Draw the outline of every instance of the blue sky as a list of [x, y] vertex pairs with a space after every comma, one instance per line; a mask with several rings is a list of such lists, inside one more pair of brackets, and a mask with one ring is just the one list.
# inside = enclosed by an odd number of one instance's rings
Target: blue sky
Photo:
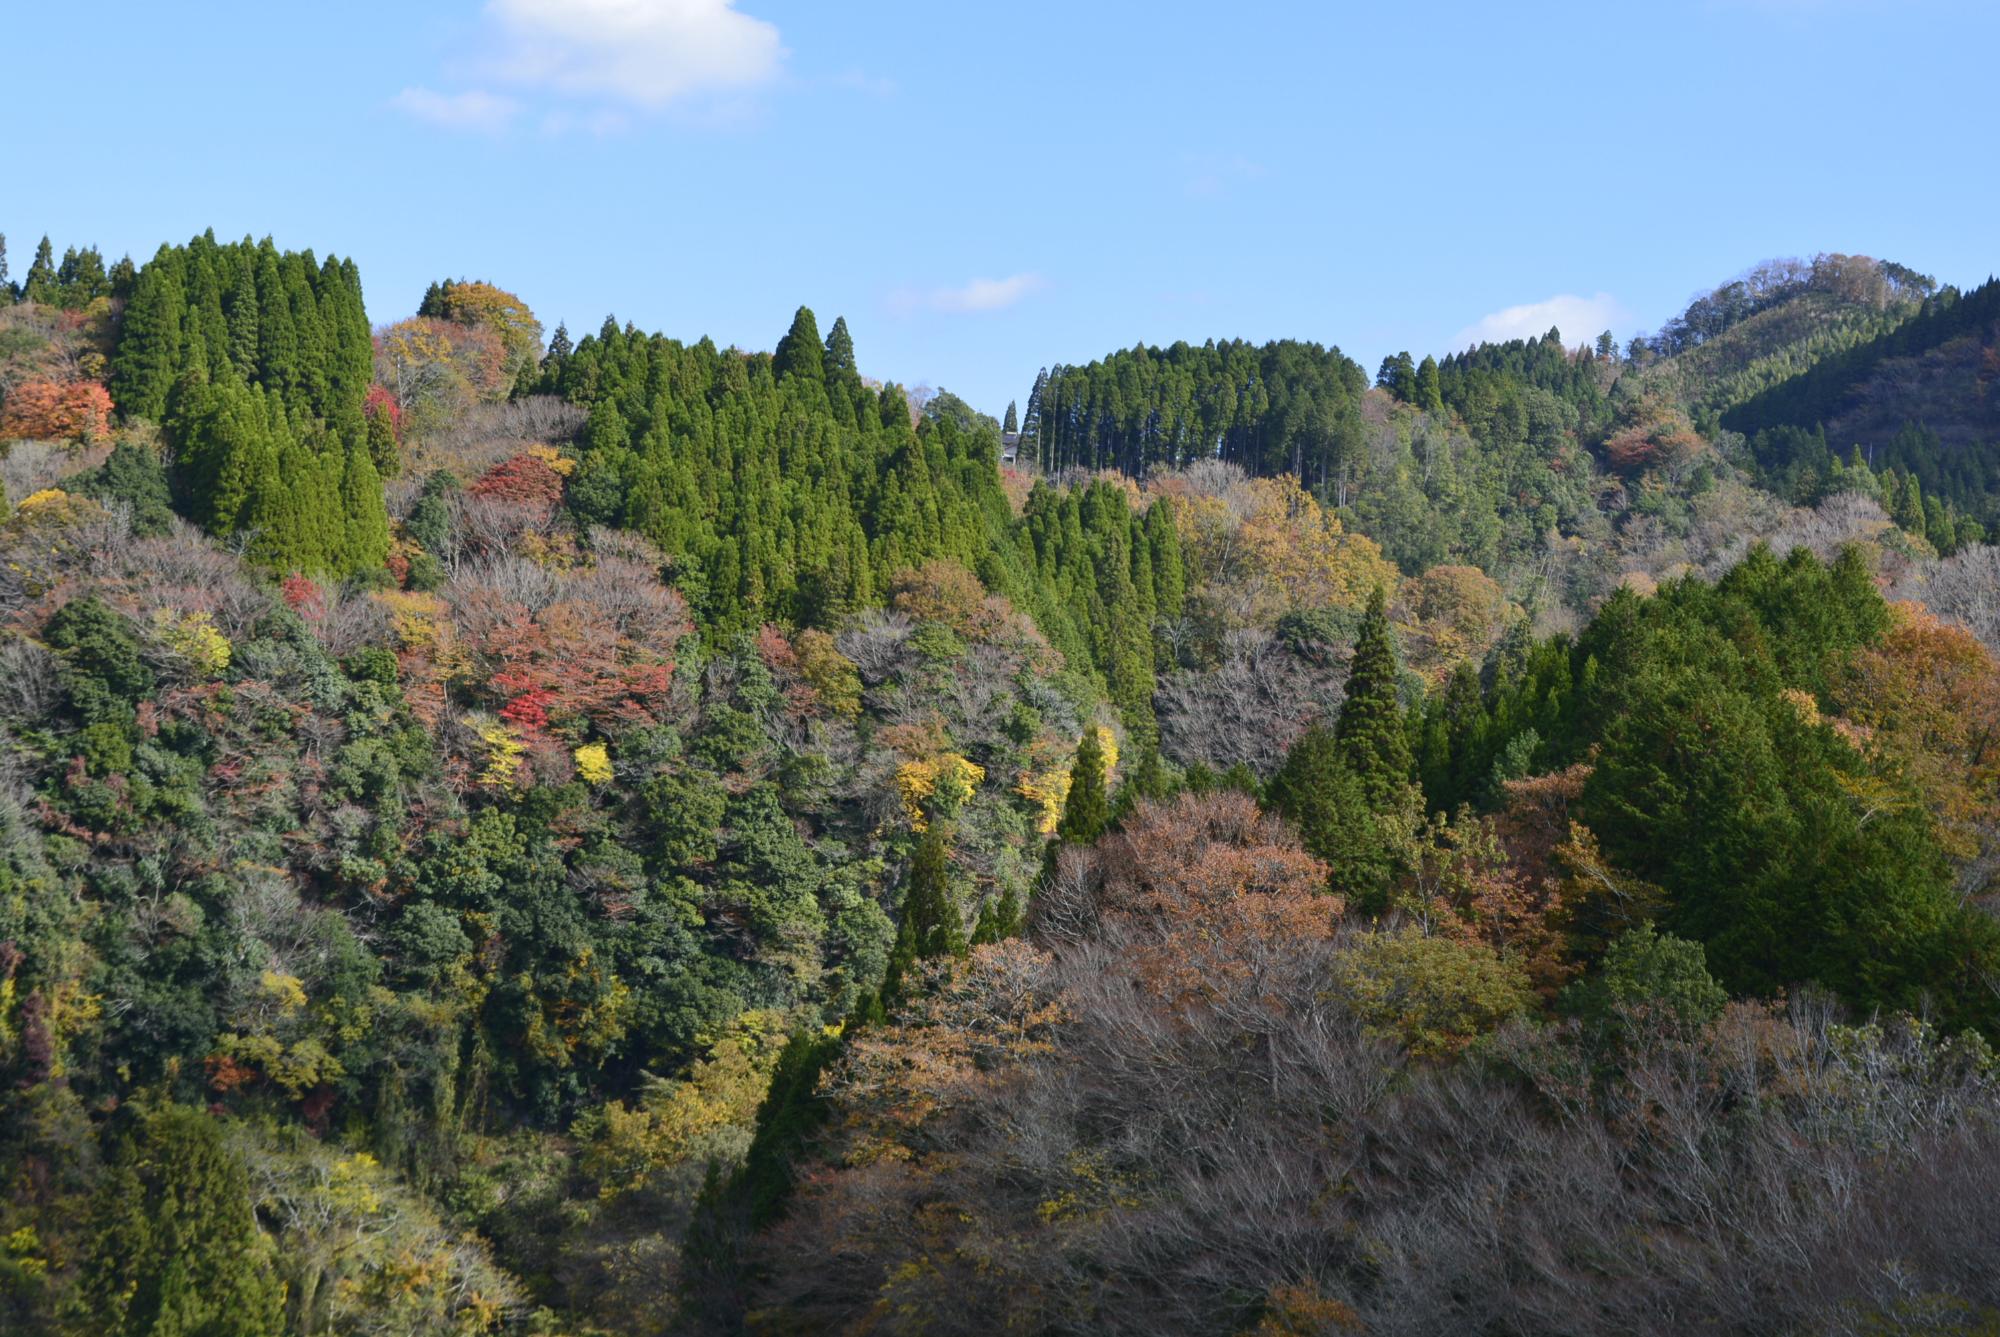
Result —
[[434, 277], [490, 278], [580, 335], [612, 312], [647, 329], [769, 349], [799, 303], [848, 319], [868, 373], [943, 386], [996, 413], [1048, 362], [1082, 361], [1140, 340], [1298, 337], [1339, 345], [1371, 370], [1386, 352], [1427, 352], [1561, 323], [1570, 339], [1655, 328], [1696, 293], [1767, 257], [1839, 250], [1889, 257], [1965, 285], [2000, 269], [2000, 181], [1990, 142], [2000, 7], [1987, 0], [1621, 0], [1453, 4], [1009, 0], [1007, 4], [830, 3], [822, 0], [353, 0], [338, 6], [153, 1], [76, 7], [25, 0], [2, 19], [16, 132], [0, 213], [17, 279], [41, 233], [138, 257], [208, 227], [356, 257], [377, 323], [408, 315]]

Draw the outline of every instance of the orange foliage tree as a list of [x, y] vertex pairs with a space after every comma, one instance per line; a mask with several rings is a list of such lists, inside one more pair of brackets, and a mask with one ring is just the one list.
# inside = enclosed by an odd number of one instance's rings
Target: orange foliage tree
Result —
[[90, 444], [104, 439], [109, 433], [113, 402], [105, 386], [93, 381], [67, 381], [33, 380], [12, 389], [0, 407], [0, 440], [83, 441]]
[[1949, 851], [1977, 884], [1966, 889], [1979, 891], [1993, 870], [1987, 857], [2000, 843], [2000, 663], [1969, 631], [1942, 622], [1918, 604], [1892, 605], [1892, 625], [1880, 644], [1860, 653], [1835, 691], [1836, 703], [1850, 739], [1914, 783], [1933, 811]]

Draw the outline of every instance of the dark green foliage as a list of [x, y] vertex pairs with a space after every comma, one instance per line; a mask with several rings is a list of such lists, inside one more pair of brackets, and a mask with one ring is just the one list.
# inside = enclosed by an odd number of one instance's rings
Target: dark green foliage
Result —
[[131, 706], [153, 690], [155, 678], [142, 659], [140, 644], [127, 619], [92, 595], [66, 602], [49, 620], [42, 631], [45, 644], [62, 653], [65, 683], [73, 710], [84, 724], [113, 723], [122, 724], [131, 718]]
[[1210, 342], [1199, 347], [1180, 342], [1164, 349], [1141, 345], [1081, 367], [1059, 366], [1039, 376], [1023, 420], [1024, 450], [1032, 444], [1041, 469], [1116, 468], [1138, 477], [1155, 465], [1176, 466], [1216, 456], [1258, 475], [1290, 471], [1311, 488], [1325, 487], [1357, 466], [1362, 434], [1358, 404], [1368, 380], [1360, 367], [1337, 350], [1288, 340], [1258, 347], [1239, 341]]
[[975, 569], [996, 549], [1012, 555], [1005, 535], [1010, 516], [996, 476], [997, 431], [944, 418], [927, 418], [913, 431], [900, 392], [872, 391], [837, 365], [831, 374], [810, 312], [802, 310], [777, 359], [722, 351], [706, 340], [690, 346], [621, 329], [614, 321], [544, 367], [542, 388], [587, 407], [591, 415], [570, 497], [571, 508], [590, 522], [620, 524], [645, 534], [674, 559], [682, 588], [718, 636], [770, 621], [836, 624], [843, 611], [875, 603], [893, 574], [938, 557]]
[[1348, 673], [1343, 702], [1334, 736], [1343, 767], [1360, 783], [1371, 804], [1388, 805], [1412, 782], [1414, 767], [1400, 703], [1400, 675], [1384, 598], [1379, 589], [1372, 597], [1360, 627]]
[[919, 837], [912, 856], [899, 929], [880, 992], [884, 1005], [895, 1006], [909, 986], [909, 976], [919, 961], [945, 956], [962, 956], [967, 948], [962, 917], [952, 885], [949, 831], [942, 821], [932, 821]]
[[82, 493], [107, 504], [123, 504], [130, 512], [133, 533], [140, 537], [156, 537], [167, 532], [173, 519], [172, 496], [165, 467], [157, 450], [129, 441], [121, 441], [102, 465], [79, 486]]
[[1071, 784], [1055, 834], [1055, 842], [1080, 845], [1090, 844], [1107, 829], [1111, 815], [1103, 750], [1098, 729], [1092, 728], [1084, 730], [1070, 771]]
[[[814, 315], [809, 308], [801, 307], [796, 314], [791, 328], [777, 346], [772, 363], [772, 372], [781, 382], [791, 376], [800, 376], [815, 380], [824, 380], [826, 376], [826, 354]], [[852, 345], [849, 339], [845, 350], [851, 362]], [[842, 336], [846, 334], [844, 323], [838, 328]]]
[[54, 255], [49, 237], [44, 235], [40, 241], [34, 257], [25, 275], [21, 290], [21, 301], [55, 306], [59, 302]]
[[1624, 1014], [1649, 1014], [1691, 1031], [1707, 1025], [1721, 1014], [1730, 996], [1708, 972], [1702, 945], [1657, 932], [1651, 924], [1643, 924], [1619, 937], [1607, 950], [1597, 973], [1567, 990], [1563, 1001], [1571, 1010], [1596, 1026], [1616, 1025]]
[[119, 1337], [267, 1337], [279, 1331], [284, 1290], [275, 1270], [273, 1249], [256, 1224], [247, 1173], [224, 1139], [220, 1121], [190, 1108], [168, 1105], [129, 1116], [127, 1129], [116, 1140], [93, 1206], [85, 1288], [99, 1331]]
[[161, 421], [176, 448], [176, 492], [186, 512], [219, 535], [252, 534], [251, 551], [273, 568], [346, 575], [379, 567], [389, 543], [379, 484], [379, 441], [371, 442], [362, 404], [372, 377], [372, 338], [354, 265], [330, 257], [322, 266], [310, 252], [280, 254], [271, 241], [220, 244], [207, 233], [182, 247], [163, 247], [135, 278], [113, 363], [111, 393], [123, 416]]

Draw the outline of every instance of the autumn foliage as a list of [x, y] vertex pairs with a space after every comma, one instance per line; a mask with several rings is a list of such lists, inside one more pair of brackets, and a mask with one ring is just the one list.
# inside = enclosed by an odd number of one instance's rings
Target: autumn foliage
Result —
[[0, 405], [0, 439], [97, 442], [108, 436], [113, 405], [108, 391], [99, 382], [35, 380], [12, 389]]

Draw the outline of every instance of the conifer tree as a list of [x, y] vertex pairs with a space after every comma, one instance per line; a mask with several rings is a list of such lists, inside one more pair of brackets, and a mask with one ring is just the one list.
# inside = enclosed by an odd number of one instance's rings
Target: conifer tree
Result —
[[1152, 570], [1155, 614], [1158, 618], [1170, 620], [1181, 618], [1185, 608], [1186, 570], [1171, 498], [1159, 498], [1148, 508], [1145, 519], [1145, 537]]
[[1444, 405], [1438, 364], [1433, 356], [1427, 355], [1417, 369], [1415, 385], [1415, 401], [1420, 408], [1433, 415], [1443, 415]]
[[56, 268], [50, 239], [45, 235], [40, 242], [23, 284], [21, 295], [23, 301], [54, 306], [58, 299]]
[[1104, 754], [1098, 728], [1093, 726], [1084, 729], [1070, 773], [1071, 785], [1055, 834], [1055, 843], [1085, 845], [1097, 840], [1109, 824], [1110, 811]]
[[283, 1292], [270, 1243], [257, 1226], [248, 1174], [224, 1141], [221, 1121], [190, 1108], [170, 1106], [148, 1113], [115, 1142], [110, 1164], [93, 1202], [83, 1289], [99, 1331], [118, 1337], [265, 1337], [282, 1329]]
[[1361, 783], [1372, 804], [1390, 806], [1410, 782], [1413, 764], [1399, 697], [1396, 655], [1383, 592], [1378, 589], [1372, 596], [1362, 621], [1349, 669], [1345, 697], [1334, 734], [1344, 766]]
[[1016, 402], [1010, 401], [1006, 409], [1002, 429], [1004, 433], [1011, 434], [1017, 433], [1019, 429], [1019, 422]]
[[997, 902], [989, 901], [982, 908], [969, 945], [976, 946], [996, 943], [1019, 935], [1023, 918], [1020, 900], [1011, 885]]
[[845, 318], [837, 317], [826, 340], [824, 362], [825, 374], [830, 381], [837, 378], [845, 380], [859, 376], [854, 345]]
[[5, 234], [0, 232], [0, 304], [11, 304], [15, 298], [9, 275]]
[[966, 947], [960, 913], [952, 893], [949, 860], [950, 833], [947, 823], [934, 818], [919, 838], [913, 854], [897, 939], [892, 949], [881, 991], [883, 1003], [892, 1006], [903, 998], [909, 975], [920, 960], [964, 955]]
[[825, 362], [826, 350], [821, 339], [814, 314], [809, 308], [802, 306], [797, 311], [791, 327], [778, 345], [773, 358], [773, 375], [781, 381], [793, 376], [800, 376], [823, 382], [826, 372]]
[[126, 253], [109, 270], [108, 279], [110, 295], [116, 300], [129, 300], [136, 281], [137, 269], [130, 255]]
[[342, 536], [341, 569], [346, 575], [379, 569], [389, 554], [390, 535], [381, 482], [368, 447], [349, 445], [345, 451], [345, 462], [341, 486]]

